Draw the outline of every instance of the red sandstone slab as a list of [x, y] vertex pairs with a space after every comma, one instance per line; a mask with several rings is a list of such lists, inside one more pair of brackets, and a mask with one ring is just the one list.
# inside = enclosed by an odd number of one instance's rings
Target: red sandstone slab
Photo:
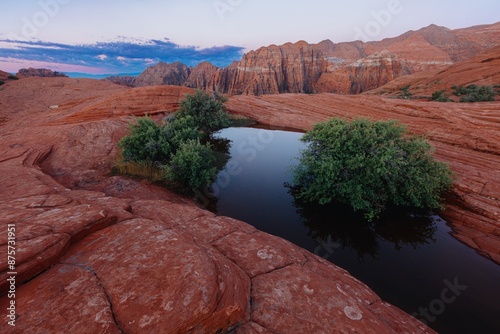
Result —
[[192, 235], [201, 240], [211, 243], [232, 233], [238, 231], [250, 234], [258, 231], [255, 228], [248, 224], [229, 217], [213, 216], [208, 215], [206, 216], [202, 216], [189, 221], [184, 222], [176, 226], [176, 229]]
[[[14, 327], [8, 325], [6, 319], [0, 322], [0, 332], [16, 334], [37, 333], [104, 333], [115, 334], [122, 333], [114, 321], [111, 307], [108, 298], [97, 277], [87, 270], [73, 266], [58, 264], [37, 278], [22, 286], [17, 288], [16, 295], [16, 305], [17, 319]], [[10, 300], [6, 295], [0, 298], [0, 309], [5, 310]]]
[[193, 237], [166, 228], [161, 224], [146, 219], [136, 219], [120, 223], [90, 235], [72, 248], [62, 261], [66, 263], [88, 268], [96, 273], [109, 296], [115, 312], [115, 318], [125, 333], [184, 333], [189, 331], [209, 333], [227, 329], [239, 323], [248, 321], [248, 309], [250, 297], [250, 282], [248, 277], [235, 265], [213, 249], [194, 242]]
[[181, 204], [171, 203], [161, 200], [139, 200], [131, 203], [132, 211], [133, 214], [138, 216], [160, 222], [166, 227], [172, 227], [194, 219], [203, 216], [209, 217], [214, 216], [212, 213], [200, 209], [192, 204]]
[[250, 234], [238, 231], [214, 242], [214, 247], [245, 271], [251, 278], [292, 264], [303, 264], [306, 260], [299, 248], [291, 243], [283, 239], [260, 231], [255, 233]]
[[[252, 281], [254, 306], [251, 319], [273, 333], [396, 333], [400, 325], [388, 324], [370, 311], [368, 305], [359, 302], [359, 300], [349, 293], [339, 288], [338, 281], [322, 276], [306, 267], [291, 265], [273, 272], [255, 277]], [[425, 333], [409, 326], [407, 333]]]

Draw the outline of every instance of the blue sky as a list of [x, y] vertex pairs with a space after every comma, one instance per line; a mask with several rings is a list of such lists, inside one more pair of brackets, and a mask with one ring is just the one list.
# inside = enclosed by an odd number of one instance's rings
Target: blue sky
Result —
[[209, 61], [221, 67], [241, 58], [242, 53], [262, 46], [304, 40], [314, 43], [327, 39], [337, 42], [356, 40], [378, 40], [399, 35], [409, 30], [416, 30], [433, 23], [451, 28], [458, 28], [500, 22], [500, 0], [463, 0], [362, 0], [354, 1], [314, 0], [302, 1], [296, 0], [280, 1], [266, 0], [23, 0], [1, 0], [0, 5], [0, 69], [15, 72], [22, 67], [47, 67], [60, 71], [94, 73], [136, 73], [159, 61], [171, 62], [180, 61], [192, 66], [202, 61]]

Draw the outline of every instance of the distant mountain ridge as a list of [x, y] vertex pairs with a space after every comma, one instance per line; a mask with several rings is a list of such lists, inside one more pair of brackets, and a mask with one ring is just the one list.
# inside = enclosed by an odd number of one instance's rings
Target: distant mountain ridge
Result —
[[33, 77], [67, 77], [67, 75], [66, 74], [48, 69], [42, 68], [35, 68], [29, 67], [31, 68], [25, 68], [21, 69], [17, 72], [16, 76], [20, 78]]
[[134, 86], [165, 85], [176, 85], [207, 90], [216, 90], [222, 93], [231, 95], [246, 94], [256, 95], [286, 93], [320, 93], [357, 94], [380, 87], [401, 76], [434, 69], [444, 68], [460, 61], [466, 60], [486, 50], [500, 45], [500, 22], [494, 24], [454, 30], [434, 25], [429, 26], [416, 31], [409, 31], [397, 37], [375, 42], [354, 42], [336, 43], [326, 40], [316, 44], [310, 44], [304, 41], [289, 43], [280, 46], [272, 45], [248, 52], [241, 59], [224, 68], [216, 67], [206, 61], [192, 68], [178, 62], [170, 64], [162, 63], [149, 67], [135, 79], [127, 78], [113, 78], [113, 82]]

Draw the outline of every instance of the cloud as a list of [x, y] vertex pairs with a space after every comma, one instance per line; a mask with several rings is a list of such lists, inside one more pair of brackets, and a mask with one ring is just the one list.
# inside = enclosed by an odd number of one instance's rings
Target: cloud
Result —
[[53, 64], [49, 68], [70, 72], [77, 68], [83, 69], [87, 73], [107, 73], [111, 74], [126, 73], [141, 73], [145, 68], [161, 61], [169, 63], [178, 61], [190, 66], [195, 66], [201, 62], [207, 61], [217, 66], [228, 66], [232, 61], [241, 59], [243, 48], [235, 46], [223, 46], [201, 49], [194, 46], [180, 46], [166, 39], [162, 40], [130, 40], [122, 39], [115, 41], [81, 45], [72, 45], [40, 41], [25, 41], [4, 39], [0, 38], [0, 68], [13, 68], [18, 65], [33, 63]]

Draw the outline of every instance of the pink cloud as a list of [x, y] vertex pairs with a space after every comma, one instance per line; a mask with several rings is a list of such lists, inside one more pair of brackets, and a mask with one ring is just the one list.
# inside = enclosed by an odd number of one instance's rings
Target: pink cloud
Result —
[[0, 69], [4, 71], [12, 73], [16, 73], [19, 69], [24, 68], [32, 67], [37, 68], [47, 68], [55, 71], [64, 72], [76, 72], [94, 74], [110, 74], [108, 69], [77, 65], [66, 64], [49, 62], [28, 60], [13, 58], [0, 57]]

